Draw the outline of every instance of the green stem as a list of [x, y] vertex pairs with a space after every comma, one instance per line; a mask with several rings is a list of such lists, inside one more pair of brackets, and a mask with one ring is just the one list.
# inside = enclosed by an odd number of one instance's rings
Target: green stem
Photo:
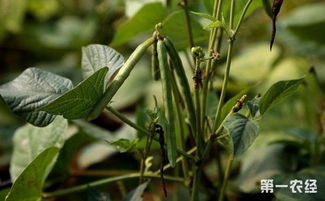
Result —
[[[212, 60], [208, 60], [206, 64], [205, 73], [206, 77], [203, 82], [202, 97], [202, 102], [201, 100], [202, 106], [202, 115], [203, 119], [202, 123], [203, 129], [204, 131], [205, 126], [204, 119], [206, 111], [206, 100], [208, 92], [211, 76], [212, 78], [211, 70], [213, 62]], [[222, 34], [223, 29], [218, 28], [214, 28], [210, 30], [210, 35], [208, 47], [208, 51], [213, 50], [215, 46], [218, 52], [221, 46], [221, 40]], [[216, 19], [220, 20], [221, 13], [221, 9], [222, 1], [224, 0], [215, 0], [214, 4], [213, 15]]]
[[150, 152], [150, 149], [152, 141], [152, 136], [148, 136], [147, 139], [146, 144], [144, 150], [143, 157], [141, 161], [140, 170], [140, 175], [141, 175], [139, 180], [140, 182], [141, 184], [143, 180], [144, 171], [145, 167], [145, 161], [149, 152]]
[[224, 200], [224, 196], [225, 190], [227, 186], [228, 181], [231, 169], [233, 161], [233, 156], [230, 156], [228, 160], [227, 166], [225, 172], [223, 181], [220, 191], [218, 201], [222, 201]]
[[[133, 122], [131, 121], [122, 114], [120, 113], [110, 106], [106, 106], [106, 109], [116, 116], [118, 118], [123, 122], [127, 124], [138, 131], [141, 132], [149, 137], [151, 136], [151, 133], [147, 130], [139, 126]], [[192, 156], [181, 150], [177, 149], [177, 152], [181, 155], [191, 160], [196, 161], [196, 159]], [[153, 137], [154, 140], [159, 142], [159, 140], [155, 137]]]
[[[133, 174], [129, 174], [120, 176], [112, 177], [96, 181], [88, 183], [88, 184], [81, 185], [70, 188], [69, 188], [48, 193], [44, 193], [43, 196], [44, 199], [48, 198], [57, 197], [69, 194], [75, 193], [86, 190], [90, 187], [94, 187], [110, 183], [127, 179], [137, 178], [140, 177], [140, 173], [131, 173]], [[164, 179], [171, 181], [183, 183], [184, 181], [182, 178], [164, 175]], [[160, 176], [156, 174], [145, 174], [144, 177], [149, 178], [160, 179]]]
[[191, 201], [198, 201], [199, 199], [199, 189], [201, 174], [201, 167], [202, 166], [198, 167], [194, 165], [193, 168], [193, 174], [194, 172], [193, 179], [193, 183], [192, 190]]
[[194, 46], [194, 41], [192, 31], [192, 27], [191, 25], [189, 12], [188, 7], [188, 2], [187, 0], [183, 0], [183, 4], [184, 4], [183, 6], [185, 14], [186, 23], [187, 27], [188, 37], [190, 48], [194, 47], [195, 45]]
[[[194, 147], [185, 153], [190, 154], [191, 154], [195, 152], [197, 149], [198, 148]], [[178, 163], [182, 161], [184, 157], [182, 156], [181, 156], [176, 159], [176, 163]], [[170, 168], [172, 167], [170, 166], [172, 165], [168, 164], [164, 166], [163, 170], [165, 171]], [[154, 172], [155, 174], [159, 174], [160, 170], [156, 170], [158, 171]]]
[[[227, 52], [226, 71], [224, 77], [220, 98], [218, 104], [217, 111], [215, 116], [215, 120], [212, 131], [215, 132], [216, 129], [218, 125], [217, 125], [221, 114], [222, 106], [223, 106], [227, 88], [228, 81], [230, 70], [231, 63], [232, 51], [233, 47], [234, 39], [231, 35], [229, 38], [228, 50]], [[235, 0], [231, 0], [230, 17], [229, 26], [229, 30], [233, 30], [234, 18], [235, 4]]]
[[235, 38], [242, 23], [245, 17], [247, 11], [249, 7], [253, 0], [248, 0], [247, 3], [246, 3], [244, 8], [240, 17], [237, 25], [235, 29], [233, 34], [233, 38]]

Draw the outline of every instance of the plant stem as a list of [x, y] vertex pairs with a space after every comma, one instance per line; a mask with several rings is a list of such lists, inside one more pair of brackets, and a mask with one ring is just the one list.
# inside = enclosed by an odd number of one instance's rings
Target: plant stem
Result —
[[[75, 193], [86, 190], [90, 187], [94, 187], [110, 183], [122, 180], [136, 178], [140, 177], [140, 173], [131, 173], [133, 174], [129, 174], [120, 176], [112, 177], [96, 181], [88, 183], [88, 184], [81, 185], [70, 188], [64, 189], [49, 193], [44, 193], [43, 196], [44, 199], [48, 198], [57, 197], [69, 194]], [[171, 181], [183, 183], [184, 181], [182, 178], [164, 175], [164, 179]], [[144, 177], [149, 178], [160, 179], [160, 176], [156, 174], [145, 174]]]
[[[210, 73], [212, 66], [212, 60], [208, 60], [206, 65], [205, 72], [206, 77], [203, 82], [202, 99], [201, 104], [202, 102], [202, 115], [203, 119], [202, 123], [203, 131], [205, 126], [204, 119], [206, 111], [206, 100], [208, 92], [210, 81], [212, 74]], [[218, 52], [219, 51], [221, 44], [221, 40], [222, 34], [223, 29], [218, 28], [214, 28], [210, 30], [210, 34], [208, 47], [208, 51], [213, 50], [215, 46]], [[213, 15], [216, 19], [220, 20], [221, 7], [222, 3], [223, 0], [215, 0], [214, 4]]]
[[194, 165], [193, 168], [193, 174], [194, 172], [193, 179], [193, 183], [192, 190], [191, 201], [198, 201], [199, 199], [199, 189], [201, 174], [201, 169], [202, 167], [200, 166], [198, 167]]
[[[190, 154], [191, 154], [195, 152], [197, 149], [198, 148], [194, 147], [185, 153]], [[176, 159], [176, 163], [177, 163], [181, 162], [184, 157], [182, 156], [181, 156]], [[166, 165], [165, 165], [163, 169], [164, 171], [170, 168], [171, 166], [172, 165], [168, 164]], [[154, 171], [154, 174], [159, 174], [159, 170], [158, 169], [155, 173]]]
[[143, 157], [141, 161], [140, 170], [140, 176], [141, 174], [139, 181], [140, 181], [140, 185], [141, 184], [143, 180], [144, 170], [145, 165], [145, 161], [149, 152], [150, 152], [150, 149], [152, 141], [152, 136], [148, 136], [147, 139], [146, 144], [144, 150]]
[[244, 8], [240, 17], [237, 25], [235, 29], [233, 34], [233, 38], [235, 38], [242, 23], [245, 17], [247, 11], [249, 7], [253, 0], [248, 0], [247, 3], [246, 3]]
[[227, 166], [225, 172], [223, 181], [221, 189], [219, 195], [218, 201], [223, 201], [224, 199], [224, 195], [227, 184], [229, 177], [232, 165], [233, 160], [233, 156], [230, 156], [228, 160]]
[[191, 25], [189, 12], [188, 7], [188, 2], [187, 0], [183, 0], [183, 8], [185, 13], [186, 23], [187, 27], [188, 37], [190, 48], [194, 47], [195, 45], [194, 46], [194, 41], [192, 31], [192, 27]]
[[[151, 136], [151, 133], [147, 130], [139, 126], [133, 122], [131, 121], [122, 114], [120, 113], [110, 106], [106, 106], [106, 109], [116, 116], [118, 118], [123, 122], [127, 124], [133, 128], [144, 134], [148, 136]], [[181, 155], [187, 158], [195, 161], [196, 159], [192, 156], [181, 150], [177, 149], [177, 152]], [[156, 141], [160, 141], [155, 137], [152, 138]]]
[[[232, 52], [233, 47], [234, 39], [232, 35], [229, 38], [228, 50], [227, 52], [226, 71], [224, 77], [220, 98], [218, 104], [217, 111], [215, 117], [215, 122], [214, 122], [212, 131], [215, 132], [218, 125], [217, 124], [219, 120], [221, 112], [225, 97], [227, 88], [228, 80], [230, 71]], [[231, 30], [233, 29], [234, 19], [235, 1], [236, 0], [231, 0], [230, 16], [229, 25], [229, 30]]]

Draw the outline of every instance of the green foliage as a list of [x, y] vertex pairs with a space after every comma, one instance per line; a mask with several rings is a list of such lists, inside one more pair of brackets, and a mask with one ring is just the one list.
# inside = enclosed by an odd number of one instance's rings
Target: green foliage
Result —
[[230, 150], [233, 155], [237, 156], [245, 152], [251, 145], [254, 141], [255, 139], [258, 135], [258, 130], [259, 128], [257, 122], [253, 120], [251, 120], [241, 114], [235, 113], [228, 118], [225, 123], [224, 126], [226, 130], [228, 135], [231, 137], [231, 141]]
[[5, 200], [6, 201], [37, 201], [41, 200], [42, 191], [44, 184], [45, 180], [54, 164], [55, 158], [57, 157], [59, 149], [54, 147], [51, 147], [46, 149], [37, 156], [24, 170], [19, 176], [14, 183], [10, 191]]
[[[235, 18], [234, 20], [236, 25], [241, 15], [241, 13], [247, 2], [247, 0], [242, 0], [244, 1], [240, 1], [236, 2], [235, 13]], [[262, 0], [253, 0], [253, 1], [247, 12], [246, 16], [245, 16], [246, 18], [250, 16], [254, 11], [262, 6]], [[228, 22], [229, 19], [230, 7], [231, 1], [224, 1], [222, 10], [223, 12], [222, 14]], [[210, 11], [212, 14], [214, 2], [214, 0], [204, 0], [204, 3], [208, 11]]]
[[13, 140], [14, 140], [14, 148], [12, 157], [10, 165], [10, 172], [11, 178], [14, 182], [19, 176], [32, 161], [42, 152], [46, 149], [50, 147], [62, 148], [64, 143], [68, 137], [67, 130], [68, 125], [67, 121], [61, 117], [57, 117], [54, 122], [46, 127], [42, 128], [35, 127], [31, 125], [26, 125], [16, 130]]
[[285, 98], [293, 94], [297, 89], [303, 80], [303, 78], [299, 79], [286, 81], [281, 81], [276, 83], [267, 91], [265, 95], [261, 98], [259, 106], [260, 106], [260, 110], [261, 114], [263, 114], [271, 107], [275, 104], [279, 102]]
[[12, 81], [4, 85], [0, 86], [0, 94], [5, 101], [14, 112], [30, 123], [37, 126], [45, 126], [49, 124], [54, 120], [54, 116], [43, 111], [36, 111], [36, 109], [42, 107], [46, 105], [66, 92], [73, 88], [73, 86], [70, 80], [54, 74], [35, 68], [27, 68], [22, 74]]
[[[87, 199], [86, 194], [78, 193], [88, 189], [88, 201], [109, 201], [113, 198], [128, 201], [140, 201], [150, 179], [168, 183], [168, 193], [175, 198], [186, 188], [186, 198], [191, 191], [191, 200], [214, 199], [217, 194], [220, 200], [241, 199], [250, 198], [260, 192], [260, 179], [275, 179], [277, 184], [288, 184], [289, 179], [318, 179], [318, 189], [324, 188], [324, 139], [319, 134], [323, 133], [322, 103], [325, 97], [321, 90], [324, 84], [322, 73], [324, 40], [321, 34], [324, 23], [324, 3], [306, 5], [308, 0], [301, 0], [297, 3], [287, 2], [282, 14], [278, 18], [279, 44], [271, 52], [264, 42], [269, 36], [271, 21], [264, 12], [271, 14], [270, 0], [222, 0], [221, 10], [214, 8], [215, 0], [189, 1], [170, 0], [165, 2], [153, 0], [97, 1], [20, 0], [14, 1], [0, 0], [0, 59], [5, 77], [0, 79], [2, 83], [11, 79], [10, 70], [16, 71], [18, 67], [33, 64], [65, 76], [69, 79], [35, 68], [29, 68], [11, 82], [0, 86], [0, 153], [0, 174], [9, 167], [13, 186], [0, 192], [0, 200], [17, 201], [35, 201], [56, 199], [66, 195], [69, 200]], [[275, 189], [274, 198], [279, 201], [304, 200], [322, 200], [323, 194], [291, 194], [288, 189]], [[150, 80], [147, 50], [156, 44], [157, 50], [150, 53], [161, 74], [160, 79]], [[190, 55], [191, 40], [203, 56], [195, 60], [195, 55]], [[130, 193], [125, 193], [140, 176], [140, 185]], [[132, 52], [135, 44], [145, 35], [150, 37]], [[127, 60], [117, 51], [105, 45], [110, 43], [126, 55], [130, 55]], [[104, 185], [117, 181], [119, 192]], [[18, 128], [21, 122], [14, 113], [31, 124]], [[215, 188], [209, 190], [202, 178], [207, 178]], [[218, 147], [215, 141], [226, 144], [226, 150]], [[153, 140], [150, 148], [144, 145], [148, 138]], [[156, 125], [161, 125], [164, 132], [159, 132]], [[98, 191], [92, 188], [100, 185], [104, 187]], [[303, 58], [297, 57], [296, 52], [305, 54]], [[157, 189], [157, 183], [153, 181], [152, 189]], [[109, 178], [94, 179], [93, 175]], [[153, 198], [160, 194], [152, 190]], [[155, 99], [154, 111], [148, 111], [152, 106]], [[140, 171], [134, 173], [136, 166], [140, 166]], [[120, 175], [120, 171], [133, 171]], [[231, 17], [231, 7], [236, 9]], [[227, 24], [231, 24], [235, 30], [231, 30]], [[11, 137], [17, 127], [12, 143]], [[223, 70], [226, 62], [227, 73]], [[72, 83], [80, 83], [74, 87]], [[169, 161], [164, 160], [166, 154]], [[89, 122], [81, 119], [94, 120]]]
[[79, 84], [73, 89], [64, 94], [49, 104], [39, 109], [47, 112], [51, 114], [59, 115], [63, 115], [66, 119], [74, 119], [87, 118], [91, 113], [97, 106], [97, 104], [103, 97], [104, 92], [105, 88], [105, 83], [104, 81], [109, 68], [106, 67], [99, 70], [91, 76], [86, 79]]
[[132, 38], [136, 36], [141, 33], [154, 29], [155, 25], [163, 20], [167, 14], [166, 10], [161, 3], [156, 2], [154, 3], [148, 3], [143, 6], [134, 16], [118, 28], [117, 32], [114, 37], [113, 41], [111, 42], [111, 46], [118, 46], [123, 44], [127, 42]]
[[[188, 47], [188, 43], [187, 26], [186, 24], [184, 11], [180, 10], [173, 12], [167, 16], [163, 22], [163, 26], [162, 33], [163, 34], [171, 38], [171, 39], [178, 50], [182, 50]], [[203, 30], [201, 25], [196, 21], [196, 19], [191, 16], [191, 22], [193, 38], [194, 42], [197, 43], [201, 42], [207, 39], [209, 37], [208, 36], [207, 32]]]
[[105, 83], [107, 83], [108, 82], [115, 72], [119, 70], [123, 65], [124, 64], [124, 60], [123, 56], [113, 49], [107, 46], [103, 45], [93, 44], [82, 48], [82, 69], [84, 78], [87, 78], [100, 69], [104, 67], [108, 67], [109, 70], [107, 76], [106, 74]]

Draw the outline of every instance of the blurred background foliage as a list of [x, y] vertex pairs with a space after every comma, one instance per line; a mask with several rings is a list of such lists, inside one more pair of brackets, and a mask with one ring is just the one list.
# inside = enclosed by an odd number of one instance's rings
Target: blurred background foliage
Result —
[[[297, 147], [286, 147], [287, 144], [311, 143], [312, 138], [324, 134], [324, 124], [321, 120], [325, 106], [324, 96], [325, 84], [325, 2], [321, 0], [303, 0], [285, 1], [278, 20], [278, 31], [275, 46], [270, 53], [268, 44], [271, 30], [271, 21], [264, 11], [261, 1], [255, 0], [248, 16], [238, 35], [232, 67], [228, 98], [244, 90], [248, 90], [251, 97], [263, 92], [276, 81], [306, 76], [305, 83], [297, 93], [270, 111], [262, 120], [261, 133], [257, 141], [244, 158], [241, 171], [233, 181], [233, 187], [248, 194], [257, 190], [256, 182], [266, 176], [274, 175], [280, 172], [296, 171], [311, 164], [298, 157], [310, 154], [301, 145], [296, 153]], [[0, 85], [11, 80], [26, 68], [34, 66], [69, 77], [75, 84], [81, 80], [80, 63], [81, 47], [92, 43], [107, 44], [114, 48], [127, 57], [142, 40], [151, 35], [155, 24], [163, 22], [163, 33], [171, 38], [182, 54], [190, 80], [191, 76], [187, 34], [184, 11], [177, 5], [179, 0], [170, 0], [166, 9], [166, 1], [153, 0], [0, 0]], [[106, 113], [93, 122], [98, 127], [85, 126], [85, 122], [77, 123], [69, 129], [75, 134], [66, 144], [54, 174], [74, 174], [78, 175], [78, 171], [89, 168], [100, 169], [128, 169], [137, 170], [134, 160], [137, 156], [124, 153], [115, 156], [116, 150], [103, 142], [95, 142], [91, 136], [105, 131], [111, 135], [134, 139], [135, 132]], [[153, 94], [160, 96], [160, 84], [153, 81], [150, 76], [150, 61], [149, 57], [140, 62], [113, 100], [112, 105], [143, 125], [145, 121], [145, 110], [153, 107]], [[0, 101], [0, 180], [9, 180], [8, 170], [12, 147], [12, 137], [16, 128], [25, 123], [11, 113], [4, 103]], [[207, 46], [208, 30], [204, 28], [208, 22], [191, 14], [194, 41], [198, 45]], [[209, 99], [208, 105], [212, 112], [218, 99], [217, 93], [220, 89], [226, 48], [222, 48], [220, 66]], [[201, 12], [211, 12], [213, 0], [189, 0], [189, 10]], [[205, 170], [211, 181], [219, 175], [213, 168], [217, 162], [212, 159]], [[256, 163], [256, 157], [261, 168], [252, 173], [249, 166]], [[297, 154], [295, 158], [282, 154], [285, 152]], [[287, 143], [268, 146], [277, 141]], [[69, 181], [75, 183], [88, 181], [86, 176], [82, 181]], [[283, 162], [289, 160], [294, 161], [288, 165]], [[223, 14], [227, 16], [227, 5]], [[144, 146], [140, 139], [139, 147]]]

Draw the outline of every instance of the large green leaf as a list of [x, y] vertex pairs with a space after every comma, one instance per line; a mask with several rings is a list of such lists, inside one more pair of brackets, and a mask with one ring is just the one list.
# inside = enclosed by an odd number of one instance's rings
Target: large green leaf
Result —
[[61, 148], [68, 137], [67, 134], [67, 121], [61, 117], [57, 117], [54, 122], [46, 127], [42, 128], [35, 127], [28, 124], [16, 130], [13, 140], [14, 142], [14, 148], [10, 166], [10, 171], [11, 178], [14, 182], [28, 165], [32, 161], [36, 158], [39, 153], [43, 152], [46, 148], [53, 147]]
[[37, 126], [46, 126], [54, 120], [54, 116], [43, 111], [37, 111], [35, 110], [47, 104], [55, 99], [67, 91], [73, 88], [73, 86], [70, 80], [52, 73], [44, 71], [40, 69], [34, 68], [27, 68], [22, 74], [12, 81], [4, 85], [0, 86], [0, 94], [5, 101], [9, 106], [15, 113], [23, 118], [30, 123]]
[[236, 156], [240, 155], [248, 149], [258, 135], [258, 131], [259, 127], [256, 121], [248, 119], [248, 118], [238, 113], [235, 113], [232, 115], [225, 121], [224, 126], [231, 138], [231, 152]]
[[165, 17], [167, 13], [166, 9], [163, 7], [162, 3], [158, 2], [153, 2], [155, 3], [148, 3], [143, 6], [134, 16], [119, 27], [117, 31], [111, 44], [113, 46], [118, 46], [123, 44], [139, 34], [151, 30], [153, 30], [156, 24], [162, 21]]
[[84, 78], [87, 78], [94, 73], [100, 69], [104, 67], [108, 67], [109, 71], [107, 75], [105, 80], [106, 82], [107, 83], [115, 72], [120, 68], [121, 68], [124, 63], [124, 57], [119, 53], [113, 49], [105, 45], [93, 44], [82, 48], [82, 69]]
[[146, 181], [148, 182], [143, 183], [140, 185], [135, 189], [128, 194], [124, 200], [125, 201], [141, 201], [143, 200], [142, 195], [145, 189], [147, 188], [149, 181]]
[[73, 89], [64, 94], [46, 106], [41, 108], [40, 110], [43, 110], [51, 114], [59, 115], [63, 115], [66, 119], [76, 119], [85, 118], [89, 116], [93, 110], [93, 109], [97, 107], [97, 103], [100, 101], [103, 96], [105, 87], [105, 77], [108, 71], [108, 67], [104, 67], [85, 80], [79, 84]]
[[271, 87], [261, 99], [259, 104], [260, 108], [260, 113], [263, 114], [271, 107], [285, 98], [293, 94], [296, 90], [303, 80], [303, 78], [300, 79], [283, 81], [280, 81], [271, 86]]
[[[189, 46], [189, 41], [187, 32], [188, 32], [185, 15], [183, 10], [173, 11], [163, 22], [163, 26], [162, 33], [163, 34], [169, 37], [170, 37], [177, 49], [180, 50], [185, 48]], [[198, 23], [195, 16], [190, 16], [191, 20], [192, 30], [193, 39], [195, 43], [201, 42], [207, 39], [208, 37], [208, 32], [204, 30], [203, 30], [202, 26]]]
[[45, 180], [51, 170], [53, 166], [55, 161], [54, 159], [57, 157], [59, 149], [55, 147], [50, 147], [45, 150], [34, 159], [25, 169], [20, 175], [14, 183], [8, 195], [7, 196], [5, 201], [41, 201], [41, 195]]

